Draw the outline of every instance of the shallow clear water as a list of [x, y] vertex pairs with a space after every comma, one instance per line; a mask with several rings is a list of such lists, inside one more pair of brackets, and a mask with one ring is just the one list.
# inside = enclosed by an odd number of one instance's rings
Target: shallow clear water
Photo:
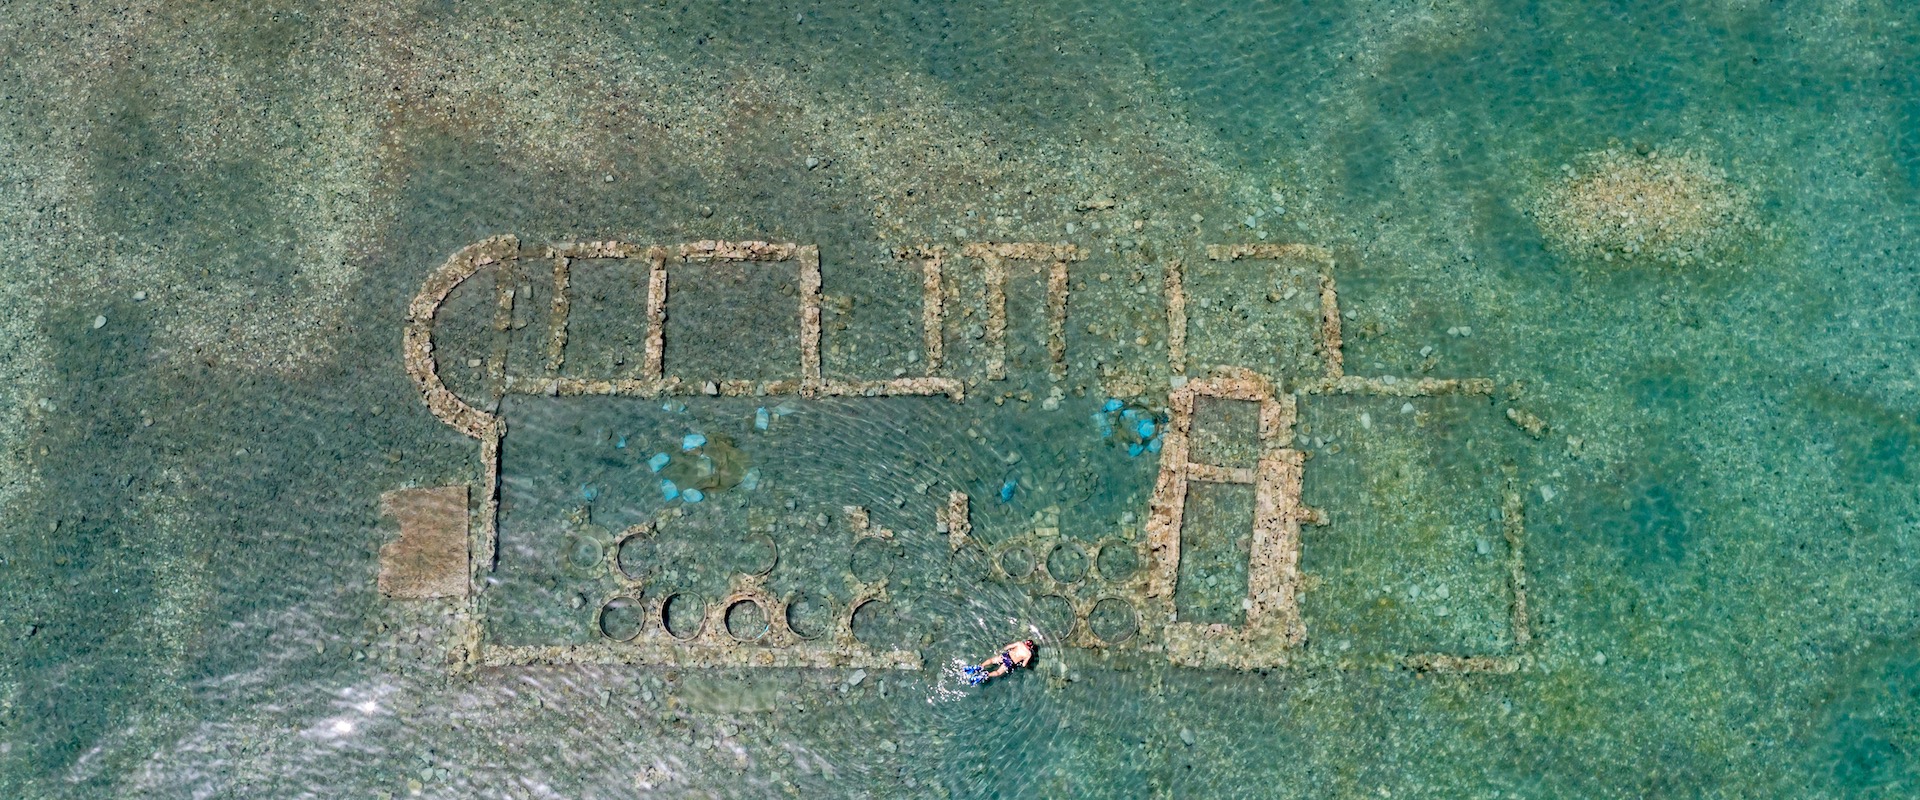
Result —
[[[11, 797], [745, 797], [1910, 796], [1920, 778], [1920, 524], [1915, 241], [1920, 222], [1920, 12], [1897, 2], [1728, 2], [1520, 4], [1516, 2], [455, 5], [45, 6], [0, 14], [0, 303], [0, 795]], [[381, 545], [398, 535], [383, 492], [482, 482], [479, 444], [432, 416], [401, 360], [409, 302], [451, 252], [497, 233], [523, 242], [763, 240], [820, 246], [823, 374], [830, 381], [924, 375], [922, 267], [894, 249], [988, 241], [1077, 244], [1055, 366], [1046, 266], [1015, 262], [1006, 281], [1006, 378], [990, 379], [985, 271], [957, 254], [946, 267], [945, 374], [967, 381], [967, 398], [504, 397], [498, 559], [467, 600], [388, 600], [377, 589]], [[1292, 446], [1306, 453], [1300, 501], [1326, 515], [1300, 532], [1302, 638], [1284, 666], [1249, 670], [1187, 668], [1156, 649], [1160, 622], [1107, 608], [1087, 623], [1131, 643], [1106, 649], [1071, 636], [1068, 601], [1123, 595], [1151, 564], [1144, 529], [1160, 463], [1131, 418], [1104, 435], [1101, 406], [1114, 396], [1162, 426], [1176, 379], [1221, 363], [1260, 370], [1292, 395], [1322, 368], [1314, 277], [1206, 258], [1207, 245], [1311, 243], [1333, 254], [1348, 376], [1492, 378], [1490, 396], [1301, 395]], [[717, 600], [740, 574], [844, 612], [862, 584], [886, 580], [890, 602], [851, 621], [860, 642], [919, 653], [920, 669], [462, 664], [477, 647], [599, 642], [596, 612], [629, 560], [665, 590]], [[1614, 150], [1630, 164], [1706, 163], [1748, 217], [1684, 230], [1706, 259], [1616, 258], [1557, 239], [1552, 202]], [[689, 380], [793, 376], [798, 281], [753, 266], [673, 274], [664, 359]], [[484, 271], [448, 298], [435, 336], [445, 382], [485, 406], [498, 379], [546, 370], [552, 283], [537, 260], [509, 281]], [[1181, 619], [1243, 625], [1255, 500], [1241, 483], [1194, 484], [1171, 600]], [[614, 379], [644, 374], [645, 267], [576, 262], [563, 376]], [[672, 467], [711, 497], [667, 500], [646, 461], [695, 433], [728, 437], [719, 477]], [[1196, 411], [1195, 457], [1251, 468], [1255, 411], [1223, 402]], [[1042, 640], [1037, 669], [970, 690], [957, 668], [1024, 634]], [[1507, 493], [1520, 498], [1531, 641], [1515, 642]], [[1165, 286], [1178, 263], [1189, 299], [1185, 365], [1172, 363]], [[950, 490], [970, 494], [974, 542], [957, 552], [935, 522]], [[1505, 657], [1512, 672], [1445, 673], [1409, 655]], [[613, 537], [651, 519], [659, 534], [627, 554]], [[497, 286], [520, 298], [505, 332], [493, 330]], [[854, 538], [849, 505], [893, 538]]]

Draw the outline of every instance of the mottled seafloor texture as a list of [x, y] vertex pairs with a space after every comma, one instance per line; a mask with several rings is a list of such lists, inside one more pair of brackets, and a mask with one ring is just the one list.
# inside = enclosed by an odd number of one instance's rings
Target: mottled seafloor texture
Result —
[[[1920, 791], [1920, 385], [1920, 252], [1920, 12], [1893, 0], [1632, 2], [647, 2], [608, 5], [8, 3], [0, 19], [0, 797], [1909, 797]], [[965, 694], [942, 668], [1016, 636], [1038, 608], [1007, 585], [927, 594], [889, 636], [925, 643], [926, 671], [448, 668], [453, 602], [384, 600], [375, 589], [383, 491], [477, 481], [476, 444], [431, 417], [400, 365], [405, 306], [429, 271], [462, 245], [503, 232], [526, 241], [764, 239], [822, 246], [831, 338], [877, 307], [917, 322], [916, 288], [833, 291], [887, 274], [891, 246], [987, 240], [1075, 242], [1094, 253], [1069, 316], [1073, 367], [1060, 411], [968, 399], [978, 436], [940, 427], [926, 446], [992, 451], [965, 471], [984, 540], [1054, 503], [1110, 515], [1135, 509], [1152, 472], [1091, 432], [1104, 375], [1166, 392], [1160, 269], [1213, 243], [1308, 241], [1336, 254], [1350, 374], [1485, 376], [1550, 427], [1535, 441], [1491, 407], [1435, 411], [1426, 435], [1393, 401], [1305, 404], [1308, 497], [1333, 523], [1304, 533], [1305, 665], [1257, 672], [1204, 671], [1050, 645], [1038, 670]], [[1431, 675], [1367, 653], [1498, 640], [1504, 600], [1427, 556], [1474, 566], [1473, 544], [1395, 547], [1408, 526], [1483, 523], [1504, 479], [1495, 462], [1512, 463], [1526, 498], [1533, 641], [1513, 675]], [[883, 507], [917, 479], [886, 464], [848, 475], [840, 454], [890, 452], [883, 409], [859, 431], [783, 440], [765, 462], [833, 478], [831, 497], [768, 473], [774, 496]], [[491, 590], [502, 637], [588, 638], [554, 583], [527, 580]], [[557, 449], [506, 468], [567, 470], [622, 405], [530, 403]], [[721, 324], [712, 347], [674, 339], [669, 360], [753, 366], [786, 330]], [[1198, 541], [1183, 586], [1234, 585], [1233, 540]], [[827, 352], [826, 367], [888, 377], [862, 358], [918, 346], [908, 338]], [[898, 577], [944, 550], [924, 524], [903, 540]], [[1044, 363], [1018, 351], [1010, 391], [1048, 392]], [[1231, 621], [1233, 606], [1200, 595], [1183, 607]], [[1201, 515], [1248, 502], [1226, 491], [1193, 502]], [[1050, 475], [1044, 466], [1083, 451], [1091, 470]], [[804, 588], [808, 562], [800, 550], [781, 566]], [[1274, 315], [1263, 297], [1212, 300]], [[1591, 215], [1639, 201], [1615, 226]], [[683, 540], [680, 557], [727, 556]]]

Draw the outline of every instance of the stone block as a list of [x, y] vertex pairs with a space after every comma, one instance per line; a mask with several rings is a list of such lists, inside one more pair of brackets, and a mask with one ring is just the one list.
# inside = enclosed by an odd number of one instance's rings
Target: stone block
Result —
[[382, 494], [382, 512], [399, 523], [400, 537], [383, 545], [380, 552], [379, 590], [389, 598], [420, 599], [447, 597], [465, 597], [468, 592], [468, 486], [457, 486], [404, 489]]

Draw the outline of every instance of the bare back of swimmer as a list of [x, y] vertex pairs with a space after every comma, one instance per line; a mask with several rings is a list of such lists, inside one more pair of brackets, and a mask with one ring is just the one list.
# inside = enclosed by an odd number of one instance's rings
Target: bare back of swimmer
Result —
[[1034, 658], [1036, 646], [1032, 639], [1012, 643], [1002, 648], [996, 656], [976, 666], [970, 666], [965, 670], [971, 682], [977, 685], [1006, 674], [1016, 667], [1030, 667]]

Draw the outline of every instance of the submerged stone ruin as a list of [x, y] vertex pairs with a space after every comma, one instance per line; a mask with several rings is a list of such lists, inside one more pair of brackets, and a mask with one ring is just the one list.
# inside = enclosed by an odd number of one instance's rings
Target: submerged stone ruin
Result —
[[[1490, 409], [1499, 391], [1490, 378], [1359, 376], [1346, 372], [1333, 255], [1310, 244], [1238, 244], [1209, 247], [1189, 264], [1177, 259], [1133, 295], [1157, 286], [1159, 337], [1097, 336], [1101, 323], [1072, 324], [1109, 276], [1097, 257], [1070, 243], [969, 243], [896, 249], [893, 266], [920, 294], [910, 353], [885, 377], [838, 375], [821, 354], [860, 351], [840, 316], [816, 246], [712, 240], [673, 246], [602, 242], [531, 247], [505, 235], [464, 247], [428, 277], [408, 311], [404, 364], [433, 415], [479, 443], [465, 590], [389, 591], [394, 597], [463, 596], [467, 635], [453, 658], [465, 666], [599, 663], [920, 669], [926, 664], [915, 615], [928, 596], [1000, 585], [1025, 594], [1047, 616], [1055, 644], [1156, 657], [1191, 668], [1257, 669], [1295, 664], [1319, 621], [1303, 611], [1303, 594], [1360, 568], [1330, 564], [1327, 576], [1306, 575], [1301, 557], [1337, 510], [1308, 507], [1301, 491], [1313, 452], [1342, 422], [1308, 433], [1302, 405], [1386, 402], [1417, 432], [1430, 413], [1414, 406], [1456, 398]], [[1326, 618], [1342, 635], [1476, 621], [1473, 636], [1412, 636], [1400, 662], [1425, 671], [1512, 672], [1529, 643], [1523, 497], [1509, 467], [1480, 502], [1493, 516], [1436, 529], [1451, 553], [1478, 554], [1468, 578], [1487, 599], [1473, 614], [1394, 607], [1386, 624], [1371, 606]], [[981, 429], [1014, 429], [1073, 452], [1040, 478]], [[410, 498], [466, 498], [465, 486], [389, 497], [407, 532], [397, 551], [422, 540]], [[1228, 298], [1260, 297], [1280, 308], [1250, 327]], [[702, 280], [734, 268], [719, 307], [687, 307], [719, 291]], [[1069, 354], [1107, 340], [1126, 348], [1090, 361]], [[1099, 409], [1091, 415], [1060, 413], [1069, 402]], [[729, 341], [725, 318], [754, 341]], [[1430, 551], [1409, 545], [1402, 556], [1425, 561]], [[1507, 406], [1506, 420], [1539, 420]], [[1079, 498], [1058, 499], [1077, 480]]]

